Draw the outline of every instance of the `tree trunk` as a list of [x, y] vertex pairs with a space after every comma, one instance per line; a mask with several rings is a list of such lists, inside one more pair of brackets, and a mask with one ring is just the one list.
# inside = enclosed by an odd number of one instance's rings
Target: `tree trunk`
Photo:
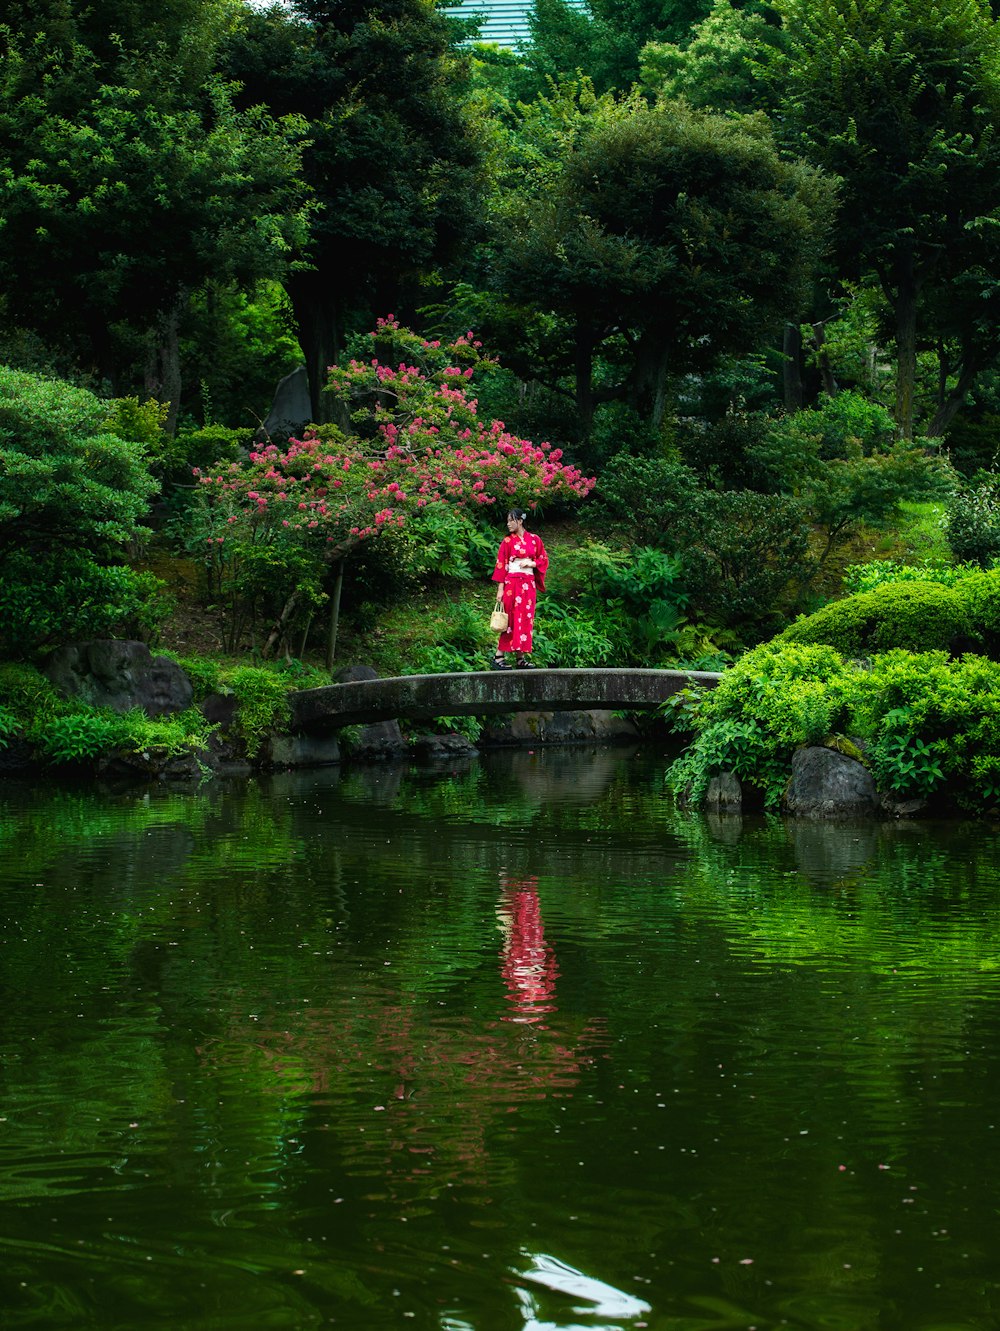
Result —
[[326, 669], [332, 672], [335, 659], [342, 589], [344, 574], [344, 560], [340, 559], [337, 564], [334, 587], [331, 599], [331, 605], [326, 657]]
[[975, 382], [978, 370], [974, 364], [970, 363], [963, 366], [955, 387], [940, 400], [933, 416], [926, 427], [925, 433], [928, 438], [940, 438], [965, 403], [966, 395]]
[[286, 278], [285, 287], [291, 302], [296, 322], [298, 340], [306, 363], [313, 419], [317, 424], [328, 422], [333, 416], [332, 406], [323, 391], [330, 366], [336, 362], [341, 348], [338, 299], [330, 283], [317, 271], [293, 273]]
[[636, 351], [636, 356], [629, 382], [629, 402], [643, 419], [648, 420], [654, 430], [659, 430], [666, 412], [668, 369], [668, 351], [662, 341], [647, 333], [640, 338]]
[[820, 375], [822, 390], [831, 398], [837, 395], [839, 388], [825, 349], [825, 331], [823, 321], [812, 324], [813, 339], [817, 355], [817, 365]]
[[280, 643], [285, 635], [288, 623], [299, 601], [299, 590], [295, 589], [286, 601], [280, 614], [271, 629], [262, 649], [262, 657], [267, 659]]
[[182, 383], [180, 363], [179, 334], [179, 324], [181, 305], [180, 301], [174, 309], [159, 320], [156, 327], [149, 335], [149, 344], [144, 379], [145, 391], [152, 397], [170, 405], [164, 427], [172, 435], [176, 428], [179, 410]]
[[783, 343], [783, 372], [784, 406], [787, 413], [792, 414], [802, 409], [804, 402], [804, 386], [801, 330], [797, 323], [787, 323], [784, 328]]
[[579, 423], [582, 443], [588, 443], [592, 432], [594, 412], [593, 375], [593, 363], [595, 344], [594, 332], [589, 328], [578, 324], [575, 333], [574, 360], [575, 400]]
[[894, 303], [897, 356], [896, 421], [903, 439], [912, 440], [914, 428], [917, 340], [917, 306], [919, 286], [915, 273], [912, 254], [903, 254], [894, 269], [897, 286]]

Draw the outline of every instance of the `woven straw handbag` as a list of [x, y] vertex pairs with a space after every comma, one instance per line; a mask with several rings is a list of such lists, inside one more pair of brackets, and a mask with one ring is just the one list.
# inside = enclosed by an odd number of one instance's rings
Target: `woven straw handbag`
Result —
[[502, 633], [507, 630], [509, 621], [507, 612], [504, 610], [502, 602], [502, 591], [498, 591], [496, 603], [490, 617], [490, 629], [496, 633]]

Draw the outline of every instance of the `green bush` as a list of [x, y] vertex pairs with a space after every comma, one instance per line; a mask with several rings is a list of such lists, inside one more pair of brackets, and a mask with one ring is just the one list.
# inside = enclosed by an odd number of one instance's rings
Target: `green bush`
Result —
[[138, 708], [124, 714], [89, 706], [75, 699], [63, 699], [35, 666], [10, 662], [0, 665], [0, 747], [19, 734], [33, 746], [39, 757], [54, 765], [85, 762], [123, 750], [133, 752], [148, 750], [169, 756], [199, 748], [205, 743], [211, 728], [197, 707], [169, 716], [150, 718]]
[[969, 636], [971, 627], [965, 602], [956, 589], [929, 582], [887, 583], [870, 592], [863, 592], [829, 604], [813, 614], [799, 619], [782, 633], [779, 640], [786, 643], [830, 645], [847, 657], [864, 657], [873, 653], [899, 648], [917, 652], [949, 648]]
[[743, 782], [762, 790], [767, 807], [777, 808], [788, 778], [792, 752], [801, 745], [822, 743], [827, 736], [840, 731], [848, 719], [848, 682], [850, 671], [838, 653], [826, 646], [769, 643], [744, 656], [733, 668], [725, 672], [716, 690], [706, 695], [692, 721], [697, 734], [693, 743], [666, 775], [669, 786], [691, 803], [700, 803], [712, 776], [725, 771], [733, 771]]
[[248, 666], [238, 668], [228, 675], [227, 684], [238, 701], [234, 728], [243, 740], [249, 757], [254, 757], [259, 751], [266, 736], [286, 724], [289, 717], [288, 686], [278, 673], [261, 667]]
[[864, 667], [849, 663], [828, 646], [791, 644], [777, 640], [747, 654], [687, 718], [695, 733], [693, 743], [667, 773], [668, 785], [694, 804], [702, 799], [711, 776], [731, 770], [746, 784], [763, 788], [768, 807], [778, 807], [790, 772], [792, 755], [799, 746], [826, 743], [865, 757], [879, 789], [905, 798], [943, 795], [967, 810], [978, 811], [1000, 804], [1000, 664], [972, 654], [954, 661], [944, 651], [913, 653], [898, 649], [874, 656]]
[[797, 495], [807, 507], [812, 522], [826, 534], [824, 557], [862, 523], [877, 525], [898, 513], [902, 502], [941, 498], [955, 485], [955, 475], [948, 464], [919, 444], [897, 440], [895, 423], [889, 411], [858, 393], [845, 391], [832, 398], [823, 397], [817, 407], [777, 419], [751, 454], [767, 480], [767, 489]]
[[149, 640], [170, 607], [162, 582], [151, 573], [139, 573], [126, 566], [101, 566], [84, 551], [66, 550], [59, 552], [12, 552], [2, 560], [3, 577], [0, 583], [0, 655], [9, 658], [30, 659], [74, 639], [124, 636]]
[[121, 566], [127, 544], [136, 538], [156, 485], [147, 468], [143, 444], [121, 438], [108, 427], [109, 406], [90, 393], [67, 384], [0, 367], [0, 652], [24, 658], [73, 637], [111, 634], [127, 628], [146, 636], [158, 614], [156, 581]]
[[152, 398], [141, 404], [136, 396], [112, 399], [109, 405], [109, 412], [103, 423], [106, 430], [122, 439], [143, 445], [149, 457], [154, 457], [164, 437], [164, 428], [169, 412], [169, 404]]
[[610, 532], [620, 532], [637, 545], [663, 548], [669, 545], [675, 526], [691, 503], [699, 487], [694, 473], [681, 463], [662, 456], [646, 457], [619, 452], [607, 462], [600, 474], [585, 511], [590, 528], [604, 535]]
[[946, 786], [962, 806], [974, 809], [996, 802], [1000, 794], [996, 775], [1000, 761], [1000, 664], [971, 654], [956, 662], [941, 652], [916, 654], [894, 651], [873, 659], [870, 670], [857, 673], [852, 702], [854, 726], [867, 741], [869, 760], [878, 785], [907, 797], [931, 795]]
[[598, 615], [582, 607], [573, 607], [552, 600], [546, 604], [533, 633], [534, 657], [553, 668], [588, 668], [623, 664], [630, 649], [628, 628], [621, 622], [608, 615]]
[[86, 550], [96, 556], [134, 539], [156, 485], [147, 468], [143, 447], [107, 430], [108, 405], [85, 390], [0, 366], [0, 557], [12, 550], [50, 551], [55, 547]]
[[692, 599], [701, 614], [725, 625], [745, 624], [760, 626], [773, 622], [783, 602], [811, 570], [805, 509], [797, 499], [742, 491], [703, 491], [694, 498], [681, 526], [683, 541], [683, 564]]
[[208, 425], [199, 429], [179, 430], [173, 438], [164, 434], [150, 450], [150, 465], [154, 474], [165, 482], [191, 485], [193, 468], [212, 469], [216, 463], [227, 465], [252, 445], [253, 433], [248, 429], [234, 429], [216, 425]]
[[956, 593], [961, 599], [966, 617], [967, 637], [976, 650], [995, 660], [1000, 660], [1000, 569], [976, 570], [963, 576], [956, 585]]
[[0, 749], [7, 747], [11, 739], [20, 733], [21, 727], [17, 716], [7, 708], [0, 704]]
[[944, 525], [946, 537], [956, 560], [986, 566], [1000, 558], [1000, 476], [992, 472], [979, 472], [954, 494], [947, 506]]
[[979, 566], [972, 564], [932, 563], [904, 564], [891, 560], [877, 560], [862, 564], [849, 565], [844, 569], [843, 583], [846, 593], [857, 593], [873, 591], [882, 586], [902, 582], [923, 582], [934, 583], [944, 586], [953, 586], [976, 571]]
[[972, 650], [1000, 660], [1000, 571], [969, 568], [932, 572], [933, 581], [900, 575], [899, 580], [880, 581], [880, 572], [863, 572], [878, 566], [859, 566], [856, 582], [874, 582], [874, 588], [831, 603], [811, 615], [799, 619], [781, 634], [781, 642], [826, 643], [850, 658], [900, 648], [915, 652], [943, 650], [956, 654]]
[[120, 752], [138, 753], [150, 752], [162, 757], [171, 757], [202, 748], [207, 740], [211, 728], [197, 708], [168, 716], [151, 718], [138, 708], [122, 714], [69, 701], [60, 715], [27, 725], [24, 736], [34, 745], [39, 756], [56, 765], [88, 762]]

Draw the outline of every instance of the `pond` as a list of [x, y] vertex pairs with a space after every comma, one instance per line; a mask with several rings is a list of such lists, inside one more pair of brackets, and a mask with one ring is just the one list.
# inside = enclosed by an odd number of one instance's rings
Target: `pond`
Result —
[[568, 749], [494, 754], [437, 768], [349, 767], [180, 792], [0, 787], [0, 1320], [6, 1329], [425, 1328], [429, 1331], [719, 1331], [723, 1328], [942, 1331], [1000, 1325], [1000, 834], [995, 826], [902, 824], [839, 827], [678, 814], [664, 796], [660, 755]]

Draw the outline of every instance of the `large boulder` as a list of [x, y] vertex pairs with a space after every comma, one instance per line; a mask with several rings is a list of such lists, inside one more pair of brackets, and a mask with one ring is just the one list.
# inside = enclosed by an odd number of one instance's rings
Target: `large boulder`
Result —
[[288, 769], [305, 767], [310, 768], [339, 764], [340, 760], [340, 746], [335, 736], [291, 735], [272, 735], [266, 743], [265, 763], [272, 767]]
[[93, 640], [64, 646], [53, 653], [43, 668], [43, 673], [64, 697], [76, 697], [93, 706], [103, 706], [121, 714], [138, 707], [152, 717], [183, 711], [191, 705], [193, 696], [191, 681], [179, 665], [164, 656], [153, 657], [146, 644], [134, 641], [116, 640]]
[[811, 746], [798, 750], [793, 757], [791, 778], [784, 796], [783, 806], [786, 813], [797, 817], [821, 819], [875, 818], [881, 811], [881, 802], [870, 772], [861, 762], [834, 749]]
[[305, 425], [313, 421], [313, 414], [306, 365], [301, 365], [280, 380], [277, 386], [269, 412], [258, 432], [259, 441], [285, 442], [290, 438], [298, 436]]

